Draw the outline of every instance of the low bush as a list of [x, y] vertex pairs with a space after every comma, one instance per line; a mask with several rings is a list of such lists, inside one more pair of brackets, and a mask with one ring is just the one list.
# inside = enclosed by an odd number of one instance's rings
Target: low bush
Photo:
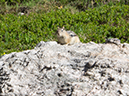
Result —
[[1, 41], [0, 48], [0, 53], [1, 55], [7, 53], [9, 53], [15, 51], [19, 51], [34, 48], [34, 46], [42, 40], [43, 41], [49, 41], [56, 40], [55, 32], [56, 32], [58, 26], [60, 27], [64, 26], [67, 30], [71, 30], [78, 34], [80, 38], [81, 42], [85, 43], [86, 42], [93, 41], [97, 43], [104, 43], [106, 38], [117, 38], [121, 39], [121, 42], [129, 42], [129, 6], [127, 5], [121, 5], [117, 4], [119, 5], [112, 5], [114, 6], [107, 5], [101, 6], [93, 9], [89, 8], [88, 10], [82, 12], [78, 12], [73, 14], [68, 8], [64, 8], [49, 12], [50, 13], [31, 13], [28, 15], [19, 16], [12, 14], [0, 15], [0, 43]]

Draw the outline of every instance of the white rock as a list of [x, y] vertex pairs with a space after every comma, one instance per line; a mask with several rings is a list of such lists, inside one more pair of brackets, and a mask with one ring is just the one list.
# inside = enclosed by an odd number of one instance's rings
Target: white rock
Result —
[[[61, 45], [54, 41], [47, 42], [41, 41], [34, 49], [16, 53], [7, 54], [0, 58], [0, 78], [2, 78], [0, 81], [1, 90], [1, 94], [8, 96], [9, 94], [14, 95], [18, 95], [43, 96], [86, 96], [84, 95], [91, 96], [128, 96], [129, 94], [129, 57], [129, 44], [125, 44], [121, 44], [119, 40], [113, 39], [105, 44], [97, 44], [93, 42], [87, 43], [79, 43], [71, 46], [65, 45]], [[123, 46], [121, 47], [119, 45]]]

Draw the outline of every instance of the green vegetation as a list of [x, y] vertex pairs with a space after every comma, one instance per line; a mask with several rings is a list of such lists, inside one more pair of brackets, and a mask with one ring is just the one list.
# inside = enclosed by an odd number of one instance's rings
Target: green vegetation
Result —
[[[122, 41], [120, 42], [125, 42], [129, 43], [129, 2], [123, 1], [125, 2], [116, 2], [119, 0], [112, 2], [106, 2], [106, 0], [99, 0], [95, 2], [87, 2], [90, 0], [35, 0], [0, 0], [1, 3], [0, 6], [0, 56], [11, 52], [25, 50], [34, 48], [38, 42], [39, 43], [42, 39], [42, 41], [52, 41], [52, 40], [56, 41], [55, 31], [56, 31], [58, 26], [60, 27], [64, 26], [67, 30], [71, 30], [78, 34], [80, 38], [81, 42], [86, 43], [86, 42], [93, 41], [97, 43], [104, 43], [106, 38], [118, 38]], [[24, 15], [16, 15], [20, 12], [24, 12], [26, 14]], [[83, 2], [88, 1], [85, 3]]]

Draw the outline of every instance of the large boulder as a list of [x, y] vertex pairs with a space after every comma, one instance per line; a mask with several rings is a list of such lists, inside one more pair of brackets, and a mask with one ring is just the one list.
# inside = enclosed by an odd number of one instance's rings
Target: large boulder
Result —
[[15, 52], [5, 55], [0, 58], [0, 95], [5, 96], [61, 96], [115, 96], [129, 96], [129, 44], [123, 43], [125, 44], [117, 43], [113, 43], [113, 40], [108, 40], [108, 42], [104, 44], [97, 44], [93, 42], [85, 43], [80, 43], [68, 46], [69, 45], [61, 45], [54, 41], [46, 42], [41, 41], [34, 49], [21, 52]]

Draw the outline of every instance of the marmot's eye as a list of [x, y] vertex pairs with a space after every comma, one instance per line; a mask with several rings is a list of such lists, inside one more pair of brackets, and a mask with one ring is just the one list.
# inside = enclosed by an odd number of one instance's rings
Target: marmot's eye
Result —
[[61, 32], [63, 32], [63, 29], [61, 29]]

